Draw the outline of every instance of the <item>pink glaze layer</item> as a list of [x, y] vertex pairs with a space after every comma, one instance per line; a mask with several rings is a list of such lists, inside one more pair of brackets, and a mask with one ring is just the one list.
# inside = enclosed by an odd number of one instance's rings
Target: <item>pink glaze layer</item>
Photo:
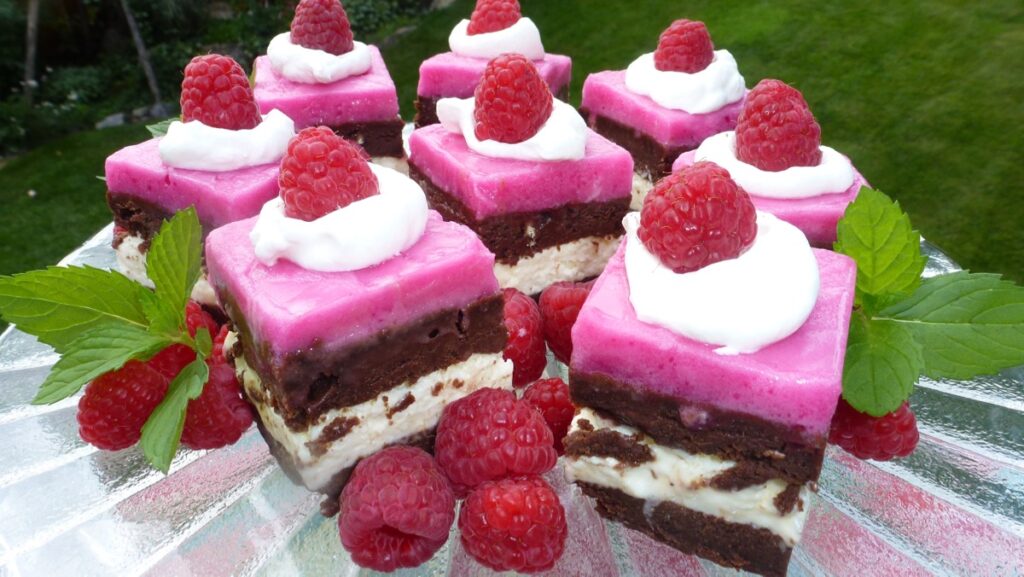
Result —
[[584, 306], [572, 331], [573, 351], [571, 362], [573, 371], [603, 374], [637, 389], [665, 394], [678, 399], [751, 415], [789, 426], [802, 427], [806, 435], [826, 434], [840, 394], [844, 356], [855, 287], [856, 265], [848, 257], [828, 251], [815, 249], [821, 277], [821, 287], [817, 303], [807, 321], [796, 333], [753, 354], [725, 356], [713, 352], [716, 347], [689, 339], [664, 328], [639, 321], [629, 300], [629, 288], [623, 262], [624, 242], [598, 280]]
[[[473, 96], [477, 86], [489, 61], [488, 59], [461, 56], [451, 52], [446, 52], [427, 59], [421, 63], [417, 93], [419, 97], [435, 98], [448, 97], [467, 98]], [[557, 95], [569, 85], [571, 79], [572, 61], [568, 56], [552, 54], [547, 54], [543, 60], [534, 62], [541, 76], [548, 84], [553, 94]]]
[[471, 230], [459, 224], [444, 222], [437, 213], [431, 212], [424, 234], [415, 245], [402, 254], [376, 266], [357, 271], [332, 273], [310, 271], [284, 260], [268, 267], [257, 260], [249, 236], [256, 218], [240, 221], [213, 231], [206, 241], [206, 259], [209, 279], [222, 302], [233, 302], [246, 323], [258, 344], [278, 356], [312, 346], [315, 342], [327, 348], [338, 347], [364, 339], [390, 327], [400, 326], [420, 317], [440, 310], [461, 307], [498, 291], [498, 284], [493, 271], [494, 257]]
[[315, 125], [337, 126], [352, 123], [393, 120], [400, 115], [396, 88], [378, 48], [374, 46], [369, 46], [372, 56], [372, 67], [366, 74], [348, 78], [329, 84], [306, 84], [293, 82], [277, 75], [267, 56], [259, 56], [254, 63], [255, 77], [254, 95], [262, 114], [276, 108], [288, 116], [296, 123], [296, 130]]
[[[829, 249], [837, 239], [837, 223], [842, 217], [847, 207], [856, 197], [861, 187], [870, 186], [864, 177], [854, 168], [854, 183], [846, 190], [814, 197], [795, 199], [781, 199], [761, 197], [751, 194], [750, 197], [757, 209], [768, 212], [781, 219], [792, 224], [803, 231], [812, 245]], [[673, 165], [673, 173], [694, 164], [695, 151], [689, 151], [681, 155]]]
[[410, 161], [436, 185], [457, 198], [471, 210], [477, 219], [508, 213], [537, 211], [573, 203], [601, 202], [630, 197], [634, 162], [628, 152], [594, 132], [590, 130], [584, 159], [542, 162], [487, 157], [469, 149], [462, 135], [450, 132], [438, 124], [415, 130], [410, 138]]
[[151, 139], [140, 144], [123, 148], [107, 158], [105, 164], [106, 185], [111, 194], [129, 196], [149, 202], [173, 213], [194, 205], [205, 231], [258, 214], [263, 205], [278, 194], [279, 163], [274, 163], [226, 172], [211, 172], [180, 169], [164, 165], [159, 154], [159, 139]]
[[625, 71], [605, 71], [590, 74], [584, 83], [581, 108], [588, 115], [599, 115], [643, 132], [664, 146], [695, 148], [709, 136], [735, 128], [737, 119], [743, 107], [744, 99], [707, 114], [692, 114], [679, 110], [663, 108], [649, 97], [630, 92], [625, 85]]

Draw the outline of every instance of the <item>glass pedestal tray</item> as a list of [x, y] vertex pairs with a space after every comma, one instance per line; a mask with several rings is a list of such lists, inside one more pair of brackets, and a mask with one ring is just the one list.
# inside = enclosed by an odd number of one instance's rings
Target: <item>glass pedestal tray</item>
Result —
[[[75, 418], [78, 397], [50, 406], [28, 405], [57, 356], [32, 338], [10, 327], [0, 338], [0, 576], [59, 575], [373, 575], [353, 565], [339, 542], [336, 521], [319, 515], [319, 497], [291, 484], [275, 463], [254, 426], [235, 446], [211, 452], [181, 450], [166, 477], [150, 469], [137, 448], [108, 454], [80, 441]], [[888, 463], [862, 462], [830, 446], [802, 541], [792, 557], [790, 576], [948, 575], [1024, 576], [1024, 368], [993, 377], [964, 382], [922, 380], [911, 401], [921, 430], [921, 443], [912, 457]], [[565, 554], [550, 576], [734, 575], [738, 573], [677, 552], [622, 526], [604, 522], [575, 488], [565, 483], [558, 467], [547, 476], [563, 496], [570, 531]], [[494, 574], [469, 559], [454, 535], [430, 563], [397, 575], [454, 575], [466, 577]], [[102, 267], [114, 266], [109, 226], [62, 262]], [[926, 276], [956, 270], [956, 265], [930, 244], [924, 244], [929, 260]], [[549, 371], [565, 370], [552, 362]]]

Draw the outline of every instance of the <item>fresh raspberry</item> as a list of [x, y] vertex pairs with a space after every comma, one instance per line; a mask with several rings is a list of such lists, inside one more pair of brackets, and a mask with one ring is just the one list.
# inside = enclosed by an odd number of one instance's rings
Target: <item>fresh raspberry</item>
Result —
[[197, 120], [208, 126], [234, 130], [254, 128], [262, 121], [249, 80], [241, 66], [230, 57], [216, 54], [194, 57], [185, 69], [180, 99], [183, 122]]
[[131, 360], [120, 369], [102, 375], [89, 384], [79, 402], [77, 417], [81, 439], [103, 450], [120, 450], [131, 446], [139, 441], [143, 425], [166, 394], [169, 382], [166, 377], [139, 361]]
[[540, 307], [544, 324], [544, 335], [548, 346], [557, 359], [566, 364], [570, 361], [572, 350], [571, 331], [579, 313], [595, 281], [590, 281], [585, 283], [561, 282], [552, 284], [543, 291], [540, 298]]
[[348, 17], [341, 3], [337, 0], [301, 0], [296, 7], [290, 30], [290, 38], [293, 43], [307, 48], [320, 50], [336, 55], [345, 54], [353, 49], [353, 35]]
[[571, 401], [569, 387], [561, 378], [551, 378], [536, 381], [525, 390], [522, 399], [541, 413], [553, 434], [555, 449], [559, 455], [564, 454], [563, 440], [567, 434], [576, 409]]
[[798, 90], [778, 80], [764, 79], [748, 94], [743, 109], [738, 117], [736, 131], [736, 153], [738, 159], [766, 171], [781, 171], [794, 166], [818, 166], [821, 161], [821, 130], [802, 95]]
[[235, 443], [253, 422], [252, 410], [242, 397], [240, 385], [232, 367], [224, 361], [207, 360], [209, 371], [209, 377], [200, 396], [188, 403], [185, 421], [180, 442], [193, 449], [215, 449]]
[[494, 32], [506, 29], [518, 22], [521, 17], [521, 10], [518, 0], [477, 0], [476, 6], [471, 16], [467, 32], [471, 35]]
[[282, 160], [279, 181], [281, 197], [284, 201], [288, 217], [312, 221], [359, 200], [378, 194], [378, 182], [365, 157], [365, 152], [357, 145], [346, 140], [327, 127], [319, 126], [304, 129], [290, 141], [287, 152]]
[[546, 348], [544, 343], [542, 317], [539, 308], [534, 300], [517, 290], [509, 288], [504, 290], [504, 322], [509, 335], [504, 354], [504, 358], [513, 362], [513, 386], [521, 387], [537, 379], [542, 375], [546, 365]]
[[553, 111], [553, 98], [549, 88], [530, 60], [519, 54], [503, 54], [489, 62], [475, 92], [475, 135], [480, 140], [492, 140], [505, 143], [517, 143], [525, 141], [535, 135], [547, 121]]
[[219, 362], [226, 362], [226, 358], [223, 350], [223, 346], [228, 333], [230, 332], [230, 328], [228, 324], [225, 324], [216, 335], [213, 341], [213, 345], [210, 357], [212, 361]]
[[487, 481], [499, 479], [512, 475], [542, 474], [553, 467], [557, 459], [551, 432], [541, 415], [529, 405], [517, 399], [511, 391], [485, 388], [446, 406], [437, 427], [435, 450], [438, 465], [452, 484], [457, 495], [462, 496], [469, 490]]
[[461, 508], [459, 522], [462, 544], [469, 555], [486, 567], [498, 571], [514, 571], [522, 573], [533, 573], [551, 569], [563, 553], [568, 530], [563, 507], [557, 495], [545, 480], [538, 477], [522, 477], [486, 483], [471, 493]]
[[402, 567], [415, 567], [430, 559], [446, 541], [455, 516], [455, 498], [449, 485], [431, 457], [422, 450], [405, 446], [393, 446], [359, 462], [340, 496], [339, 532], [342, 544], [358, 565], [378, 571], [389, 572]]
[[871, 459], [879, 461], [887, 461], [897, 457], [905, 457], [912, 453], [918, 444], [919, 436], [915, 416], [906, 401], [900, 408], [881, 417], [874, 417], [858, 411], [848, 404], [844, 399], [840, 399], [836, 412], [832, 420], [829, 436], [829, 442], [842, 448], [860, 459]]
[[753, 244], [757, 231], [755, 209], [747, 193], [737, 186], [725, 169], [711, 162], [699, 162], [659, 181], [644, 201], [638, 235], [644, 246], [666, 266], [677, 273], [691, 272], [720, 261], [737, 257]]
[[[145, 363], [166, 377], [169, 381], [174, 379], [183, 368], [195, 359], [195, 352], [188, 346], [179, 344], [168, 346]], [[211, 337], [218, 333], [218, 326], [215, 320], [197, 303], [193, 301], [188, 301], [185, 312], [186, 324], [190, 335], [194, 337], [200, 327], [207, 329]]]
[[658, 70], [690, 73], [694, 73], [705, 69], [714, 60], [714, 47], [709, 32], [703, 22], [680, 19], [672, 23], [660, 36], [658, 46], [654, 54], [655, 66]]

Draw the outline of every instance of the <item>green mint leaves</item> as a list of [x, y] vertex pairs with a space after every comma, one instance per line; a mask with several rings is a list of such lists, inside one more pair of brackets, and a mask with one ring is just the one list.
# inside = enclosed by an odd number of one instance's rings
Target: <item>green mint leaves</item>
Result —
[[78, 393], [82, 387], [102, 374], [118, 369], [132, 359], [146, 360], [169, 345], [180, 344], [193, 348], [197, 353], [197, 360], [186, 367], [171, 384], [167, 395], [145, 424], [141, 445], [148, 460], [157, 469], [166, 472], [178, 448], [188, 402], [201, 394], [208, 372], [205, 360], [212, 348], [212, 337], [206, 329], [200, 329], [194, 338], [189, 335], [185, 317], [185, 309], [194, 284], [200, 276], [202, 241], [202, 232], [195, 210], [190, 208], [176, 214], [152, 241], [147, 257], [147, 273], [157, 289], [150, 291], [117, 272], [85, 267], [56, 267], [10, 276], [0, 276], [0, 316], [55, 349], [61, 356], [42, 385], [33, 404], [51, 404]]
[[968, 379], [1024, 363], [1024, 289], [995, 275], [960, 272], [921, 280], [925, 259], [920, 250], [920, 238], [897, 203], [879, 191], [863, 188], [840, 222], [835, 250], [857, 261], [857, 306], [852, 315], [843, 380], [843, 397], [857, 410], [877, 416], [896, 410], [908, 397], [921, 374], [934, 378]]
[[152, 137], [156, 138], [165, 136], [167, 134], [169, 127], [174, 121], [178, 121], [180, 118], [171, 118], [146, 126]]

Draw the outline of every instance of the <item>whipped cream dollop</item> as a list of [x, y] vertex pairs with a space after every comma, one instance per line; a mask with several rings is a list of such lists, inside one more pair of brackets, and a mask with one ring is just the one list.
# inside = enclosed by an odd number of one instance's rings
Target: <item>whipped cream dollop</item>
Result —
[[757, 216], [758, 233], [753, 245], [737, 258], [720, 261], [689, 273], [676, 273], [662, 264], [637, 237], [641, 213], [631, 212], [623, 220], [626, 231], [625, 265], [631, 302], [639, 320], [662, 327], [694, 340], [720, 346], [715, 352], [722, 354], [753, 353], [794, 333], [804, 324], [815, 306], [820, 286], [818, 265], [807, 239], [799, 229], [769, 214], [758, 211]]
[[554, 98], [552, 112], [548, 120], [534, 136], [520, 143], [505, 143], [492, 140], [479, 140], [475, 134], [475, 99], [444, 98], [438, 101], [436, 108], [439, 121], [449, 131], [463, 135], [469, 148], [475, 152], [490, 157], [534, 161], [580, 160], [585, 156], [588, 134], [586, 122], [573, 106]]
[[273, 37], [267, 49], [267, 55], [275, 72], [293, 82], [308, 84], [323, 84], [332, 83], [350, 77], [364, 74], [370, 70], [372, 65], [371, 52], [366, 44], [357, 41], [353, 42], [353, 49], [345, 54], [335, 55], [322, 50], [307, 48], [291, 42], [290, 33], [286, 32]]
[[625, 82], [627, 89], [634, 93], [649, 97], [662, 107], [694, 114], [710, 113], [742, 99], [746, 91], [744, 78], [739, 72], [737, 62], [728, 50], [717, 50], [711, 63], [703, 70], [693, 73], [657, 70], [653, 53], [644, 54], [630, 64], [625, 72]]
[[265, 204], [250, 235], [258, 259], [269, 267], [283, 258], [309, 270], [325, 272], [346, 272], [371, 267], [393, 258], [415, 244], [423, 235], [428, 217], [426, 198], [420, 186], [406, 176], [394, 170], [371, 164], [370, 168], [378, 180], [379, 194], [355, 202], [313, 221], [308, 221], [287, 217], [283, 200], [279, 196]]
[[159, 154], [164, 165], [178, 168], [211, 172], [223, 172], [277, 162], [284, 156], [289, 142], [295, 135], [294, 121], [276, 109], [264, 116], [261, 123], [252, 129], [234, 130], [208, 126], [197, 120], [186, 122], [175, 121], [171, 123], [166, 134], [159, 142]]
[[707, 138], [694, 152], [694, 161], [711, 161], [727, 170], [735, 182], [749, 194], [766, 198], [789, 199], [807, 198], [828, 194], [843, 193], [853, 185], [855, 178], [853, 166], [847, 157], [827, 146], [820, 146], [822, 155], [821, 162], [815, 166], [795, 166], [779, 172], [765, 171], [739, 160], [736, 154], [736, 140], [735, 131], [728, 131]]
[[526, 17], [522, 17], [509, 28], [493, 32], [472, 35], [468, 34], [469, 20], [464, 19], [455, 26], [449, 37], [449, 45], [452, 52], [461, 56], [487, 59], [489, 60], [506, 53], [518, 53], [532, 60], [542, 60], [546, 55], [539, 30], [534, 22]]

